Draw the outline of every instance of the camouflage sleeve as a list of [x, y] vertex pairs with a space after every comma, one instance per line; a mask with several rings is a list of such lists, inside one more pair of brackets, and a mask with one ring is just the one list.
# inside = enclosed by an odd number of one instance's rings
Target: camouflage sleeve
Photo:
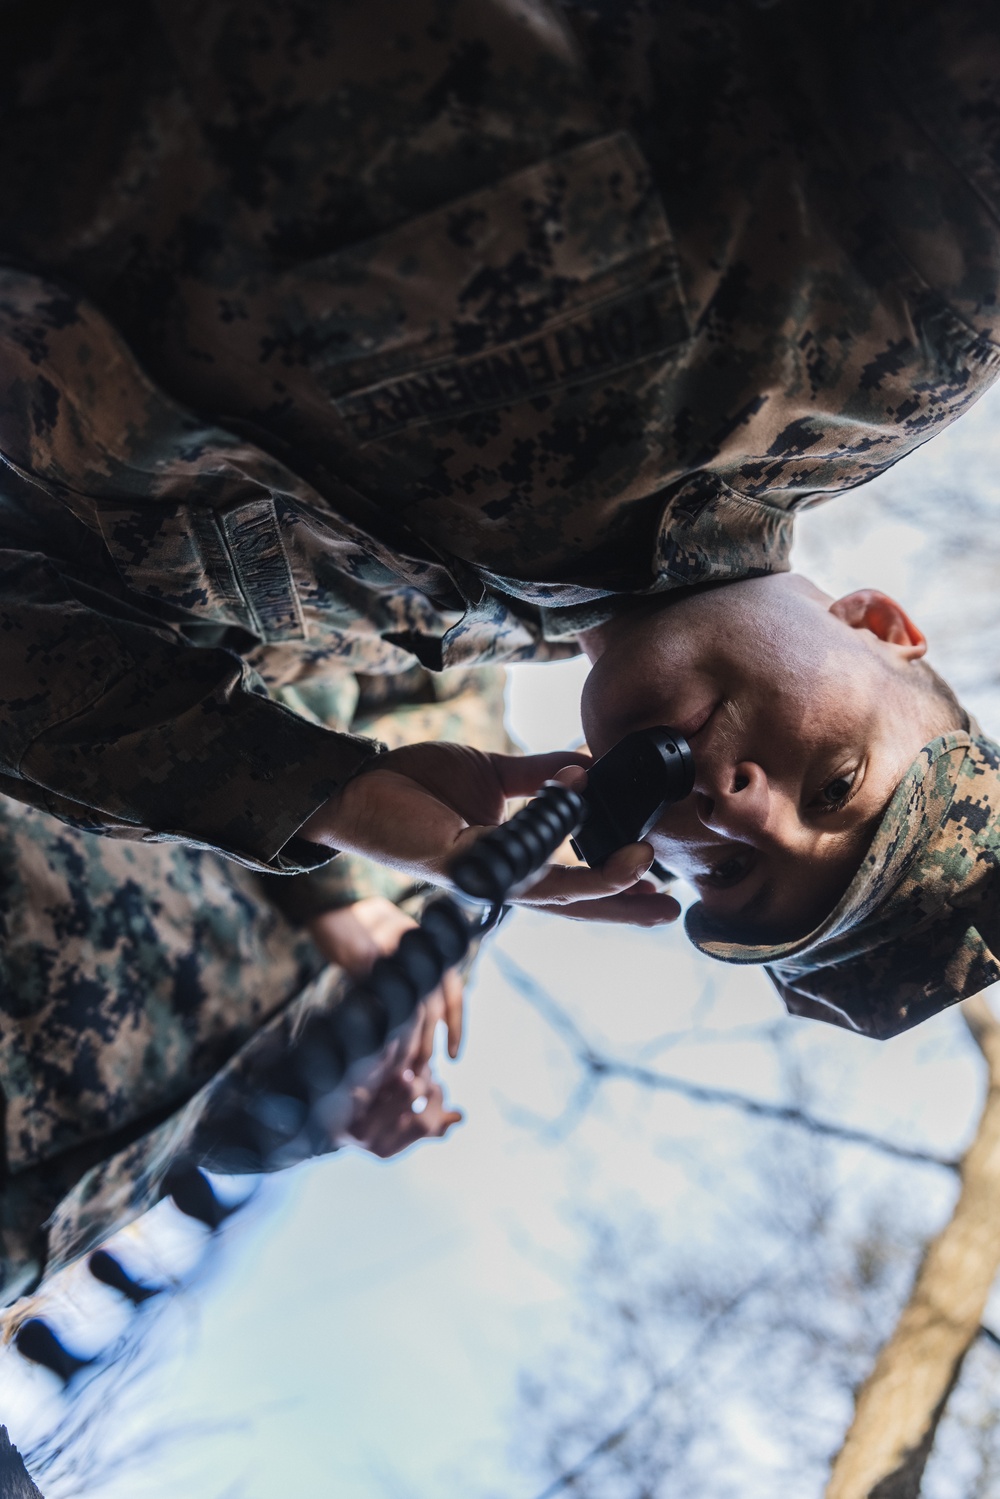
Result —
[[[328, 860], [331, 854], [295, 839], [296, 830], [378, 746], [307, 721], [272, 699], [242, 658], [226, 649], [193, 645], [170, 623], [137, 609], [113, 608], [99, 589], [82, 587], [68, 560], [47, 555], [45, 538], [33, 549], [0, 549], [0, 773], [5, 791], [79, 826], [130, 838], [175, 839], [213, 848], [258, 869], [295, 872]], [[3, 269], [0, 278], [0, 460], [21, 490], [36, 495], [38, 509], [72, 510], [90, 531], [100, 530], [95, 499], [122, 500], [134, 515], [213, 497], [223, 504], [268, 489], [265, 458], [255, 475], [253, 450], [243, 449], [239, 465], [224, 450], [225, 434], [208, 433], [152, 386], [104, 318], [32, 277]]]
[[[300, 993], [260, 1027], [230, 1059], [179, 1109], [132, 1143], [101, 1159], [76, 1180], [51, 1174], [44, 1187], [60, 1182], [65, 1193], [46, 1221], [46, 1243], [41, 1252], [45, 1268], [42, 1292], [51, 1276], [154, 1206], [161, 1199], [164, 1179], [175, 1162], [199, 1162], [211, 1157], [218, 1143], [218, 1119], [237, 1099], [242, 1103], [260, 1093], [260, 1077], [289, 1046], [309, 1015], [333, 1011], [352, 984], [342, 970], [331, 965], [318, 974]], [[305, 1130], [264, 1164], [267, 1171], [285, 1169], [319, 1153], [328, 1153], [337, 1148], [333, 1140], [319, 1144]], [[482, 938], [475, 938], [457, 970], [466, 981], [480, 950]], [[419, 920], [429, 897], [426, 891], [405, 902], [408, 914]], [[0, 1316], [0, 1338], [9, 1335], [15, 1325]], [[30, 1303], [19, 1304], [17, 1321], [31, 1314]]]
[[[409, 672], [392, 676], [356, 676], [357, 696], [350, 729], [385, 743], [389, 749], [427, 740], [447, 740], [465, 743], [484, 750], [508, 753], [516, 752], [504, 725], [505, 670], [496, 666], [431, 673], [417, 666]], [[326, 910], [335, 909], [373, 895], [398, 902], [413, 890], [412, 883], [404, 876], [359, 856], [344, 854], [321, 869], [290, 879], [266, 878], [267, 895], [290, 920], [302, 923]], [[331, 725], [328, 695], [320, 682], [312, 689], [303, 685], [277, 694], [293, 707]]]
[[82, 828], [123, 837], [182, 841], [216, 849], [255, 868], [294, 872], [330, 858], [329, 852], [294, 838], [298, 827], [377, 746], [309, 723], [269, 698], [244, 663], [227, 650], [190, 647], [171, 632], [106, 617], [74, 599], [46, 558], [0, 551], [0, 767], [5, 791]]

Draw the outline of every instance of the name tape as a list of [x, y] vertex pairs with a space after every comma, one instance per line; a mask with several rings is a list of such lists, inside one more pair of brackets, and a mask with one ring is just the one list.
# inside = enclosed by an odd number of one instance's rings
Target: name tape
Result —
[[339, 396], [332, 403], [361, 441], [369, 441], [415, 425], [420, 425], [523, 399], [620, 369], [656, 354], [668, 355], [689, 338], [689, 325], [676, 281], [671, 279], [590, 311], [586, 316], [488, 353], [452, 360]]

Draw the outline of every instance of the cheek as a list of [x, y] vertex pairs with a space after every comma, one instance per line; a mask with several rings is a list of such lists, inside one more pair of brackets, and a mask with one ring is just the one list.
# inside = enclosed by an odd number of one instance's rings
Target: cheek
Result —
[[814, 684], [806, 683], [806, 697], [818, 735], [826, 742], [837, 740], [847, 745], [855, 745], [870, 729], [873, 719], [880, 717], [885, 707], [867, 661], [848, 655], [836, 663], [833, 669], [820, 671]]

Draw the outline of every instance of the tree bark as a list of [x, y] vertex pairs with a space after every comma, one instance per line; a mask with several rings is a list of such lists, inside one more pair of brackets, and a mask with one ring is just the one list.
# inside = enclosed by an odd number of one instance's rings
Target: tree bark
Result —
[[43, 1499], [41, 1493], [28, 1474], [17, 1448], [11, 1444], [6, 1428], [0, 1424], [0, 1499]]
[[976, 1134], [960, 1165], [961, 1189], [951, 1220], [927, 1247], [908, 1301], [871, 1374], [858, 1391], [853, 1421], [832, 1467], [825, 1499], [917, 1499], [937, 1428], [967, 1352], [978, 1333], [984, 1308], [1000, 1263], [1000, 1023], [981, 994], [963, 1004], [963, 1015], [988, 1065], [988, 1092]]

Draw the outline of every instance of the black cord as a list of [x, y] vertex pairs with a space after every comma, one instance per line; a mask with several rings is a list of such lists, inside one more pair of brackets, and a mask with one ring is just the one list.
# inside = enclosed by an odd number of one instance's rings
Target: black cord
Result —
[[404, 934], [394, 954], [378, 959], [369, 975], [351, 986], [341, 1003], [329, 1013], [309, 1015], [291, 1045], [283, 1046], [202, 1120], [186, 1162], [176, 1164], [164, 1187], [178, 1204], [214, 1228], [220, 1219], [206, 1196], [202, 1167], [223, 1172], [258, 1172], [276, 1168], [293, 1141], [304, 1139], [315, 1153], [328, 1147], [329, 1096], [356, 1075], [362, 1062], [380, 1052], [390, 1038], [408, 1025], [421, 1002], [438, 987], [446, 970], [463, 960], [472, 941], [494, 928], [504, 916], [506, 898], [542, 867], [563, 841], [607, 816], [601, 775], [638, 799], [639, 812], [609, 832], [597, 829], [617, 847], [630, 840], [662, 799], [675, 800], [689, 789], [686, 744], [668, 730], [647, 730], [628, 737], [589, 772], [587, 797], [556, 782], [547, 782], [538, 795], [507, 822], [485, 834], [453, 861], [449, 873], [458, 891], [490, 910], [478, 924], [471, 924], [455, 900], [443, 895], [426, 906], [418, 927]]
[[[443, 895], [428, 904], [417, 927], [405, 933], [394, 953], [377, 960], [370, 974], [350, 987], [341, 1003], [328, 1013], [311, 1013], [289, 1045], [275, 1037], [275, 1051], [221, 1097], [200, 1123], [186, 1155], [171, 1162], [161, 1194], [214, 1231], [233, 1210], [219, 1200], [205, 1171], [257, 1173], [278, 1169], [290, 1159], [329, 1150], [330, 1095], [359, 1079], [364, 1061], [380, 1053], [389, 1039], [410, 1023], [420, 1003], [439, 986], [445, 972], [463, 959], [472, 943], [504, 919], [507, 898], [541, 868], [565, 839], [579, 834], [577, 849], [591, 865], [599, 864], [617, 848], [643, 837], [667, 805], [689, 794], [695, 777], [690, 749], [683, 738], [670, 729], [654, 728], [630, 734], [588, 770], [587, 797], [553, 781], [506, 823], [490, 831], [454, 861], [449, 872], [457, 890], [489, 911], [477, 924], [468, 919], [455, 900]], [[25, 1356], [50, 1368], [67, 1382], [86, 1363], [66, 1351], [46, 1323], [34, 1318], [19, 1331], [16, 1345]], [[118, 1262], [101, 1250], [89, 1260], [94, 1275], [137, 1303], [152, 1292], [132, 1282]]]
[[449, 872], [455, 886], [471, 898], [499, 904], [514, 890], [545, 864], [556, 849], [579, 829], [587, 814], [587, 805], [582, 795], [556, 782], [548, 782], [534, 799], [508, 821], [480, 837], [472, 847], [452, 862]]
[[454, 899], [442, 895], [427, 905], [416, 928], [404, 933], [395, 952], [378, 959], [367, 977], [354, 983], [334, 1010], [309, 1016], [291, 1044], [283, 1047], [210, 1112], [200, 1124], [186, 1161], [175, 1166], [164, 1187], [178, 1205], [214, 1228], [219, 1220], [207, 1197], [201, 1167], [225, 1173], [274, 1170], [292, 1141], [304, 1135], [315, 1153], [327, 1148], [329, 1094], [350, 1080], [365, 1060], [380, 1053], [390, 1038], [408, 1026], [421, 1002], [437, 988], [447, 970], [461, 961], [472, 942], [494, 928], [504, 916], [506, 896], [545, 864], [554, 850], [579, 827], [587, 812], [583, 796], [556, 783], [548, 783], [535, 799], [504, 824], [481, 837], [472, 848], [455, 860], [450, 872], [457, 889], [481, 905], [489, 905], [488, 914], [478, 922], [470, 921]]

